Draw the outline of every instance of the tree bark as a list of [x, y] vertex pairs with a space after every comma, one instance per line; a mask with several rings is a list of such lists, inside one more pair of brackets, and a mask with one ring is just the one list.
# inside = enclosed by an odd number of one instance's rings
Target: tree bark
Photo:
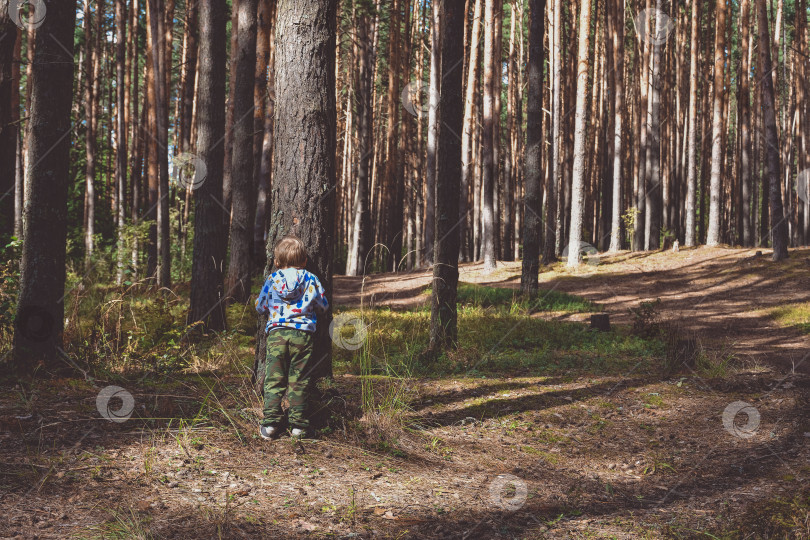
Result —
[[259, 165], [259, 176], [257, 188], [258, 192], [257, 196], [254, 223], [254, 257], [259, 265], [255, 268], [262, 268], [266, 263], [265, 239], [266, 227], [266, 218], [269, 211], [273, 148], [273, 137], [275, 106], [274, 80], [275, 62], [275, 35], [277, 0], [271, 0], [271, 11], [266, 22], [271, 28], [267, 35], [269, 53], [268, 57], [267, 86], [268, 97], [265, 109], [263, 124], [261, 155]]
[[206, 178], [194, 192], [195, 205], [194, 226], [194, 244], [188, 325], [199, 323], [202, 331], [224, 331], [226, 326], [223, 292], [223, 270], [226, 248], [227, 217], [220, 206], [219, 200], [222, 195], [224, 152], [223, 140], [225, 129], [225, 80], [226, 66], [225, 51], [222, 45], [226, 37], [226, 27], [227, 8], [225, 0], [199, 0], [200, 53], [198, 99], [199, 112], [197, 142], [198, 153], [206, 168]]
[[609, 251], [616, 252], [622, 248], [621, 218], [622, 199], [623, 113], [625, 108], [624, 95], [624, 13], [623, 0], [607, 0], [610, 12], [609, 19], [612, 23], [611, 28], [612, 51], [613, 53], [615, 90], [613, 95], [614, 101], [614, 115], [613, 182], [612, 191], [611, 234]]
[[[542, 208], [542, 149], [544, 141], [542, 128], [543, 78], [544, 66], [545, 0], [531, 0], [529, 6], [529, 54], [527, 66], [527, 117], [525, 163], [525, 183], [523, 233], [523, 254], [521, 280], [521, 292], [534, 295], [538, 289], [538, 276], [540, 264], [540, 253], [542, 222], [541, 216]], [[553, 229], [549, 228], [547, 221], [546, 236], [553, 235]]]
[[372, 77], [375, 58], [374, 49], [370, 37], [371, 16], [369, 12], [372, 7], [363, 3], [356, 14], [357, 39], [355, 44], [358, 63], [356, 73], [355, 89], [356, 95], [355, 105], [358, 122], [358, 146], [357, 183], [354, 196], [352, 217], [353, 221], [351, 241], [347, 264], [347, 274], [354, 276], [365, 274], [366, 259], [371, 248], [372, 228], [369, 204], [369, 188], [371, 161], [373, 154], [373, 96]]
[[437, 168], [437, 158], [440, 124], [439, 113], [441, 89], [441, 30], [440, 3], [431, 3], [431, 48], [429, 78], [429, 89], [427, 149], [425, 179], [425, 197], [426, 201], [425, 218], [425, 246], [424, 260], [425, 264], [430, 265], [434, 262], [435, 232], [435, 191]]
[[740, 204], [737, 209], [738, 217], [738, 240], [746, 247], [750, 247], [753, 243], [753, 234], [751, 216], [752, 175], [751, 160], [751, 124], [750, 91], [749, 83], [751, 67], [749, 63], [750, 39], [750, 0], [740, 0], [740, 28], [741, 64], [738, 96], [739, 110], [740, 140]]
[[578, 267], [580, 259], [580, 246], [582, 231], [584, 208], [584, 190], [585, 174], [587, 106], [588, 96], [588, 67], [591, 6], [590, 0], [583, 0], [580, 9], [579, 40], [577, 70], [577, 89], [573, 154], [574, 160], [572, 176], [571, 199], [571, 214], [569, 230], [569, 237], [567, 267]]
[[[788, 258], [788, 236], [787, 223], [783, 213], [782, 193], [779, 179], [781, 170], [776, 122], [774, 90], [772, 78], [765, 75], [760, 82], [760, 87], [764, 125], [764, 135], [767, 143], [766, 156], [766, 163], [769, 186], [769, 207], [773, 254], [772, 258], [775, 262]], [[772, 66], [770, 48], [762, 45], [770, 43], [766, 5], [764, 0], [757, 0], [759, 39], [760, 72], [764, 74], [771, 73]]]
[[550, 180], [546, 188], [545, 228], [542, 261], [545, 265], [556, 261], [557, 229], [559, 207], [558, 202], [561, 185], [562, 173], [560, 155], [561, 135], [561, 103], [562, 59], [561, 50], [562, 0], [554, 0], [553, 13], [551, 55], [552, 59], [552, 123], [550, 147], [550, 163], [551, 173]]
[[463, 121], [463, 102], [462, 91], [463, 69], [463, 45], [464, 11], [462, 3], [457, 0], [441, 0], [440, 9], [443, 16], [441, 46], [442, 83], [440, 116], [444, 128], [440, 135], [438, 154], [438, 171], [436, 183], [435, 242], [434, 255], [430, 341], [430, 348], [435, 351], [445, 348], [454, 348], [457, 344], [457, 294], [459, 247], [458, 206], [458, 195], [461, 179], [461, 141], [456, 135], [462, 131]]
[[712, 138], [709, 222], [706, 242], [708, 246], [718, 246], [721, 241], [720, 220], [721, 206], [722, 174], [724, 133], [723, 129], [725, 84], [724, 70], [725, 66], [725, 32], [726, 0], [717, 0], [715, 12], [716, 23], [715, 28], [714, 67], [714, 86]]
[[53, 366], [60, 352], [63, 338], [68, 187], [70, 183], [69, 170], [72, 93], [74, 68], [73, 58], [76, 5], [76, 0], [50, 0], [45, 3], [47, 14], [37, 32], [31, 84], [31, 106], [28, 187], [25, 203], [24, 236], [20, 269], [20, 288], [15, 319], [13, 361], [18, 373], [30, 373], [39, 365]]
[[483, 162], [482, 167], [482, 239], [481, 248], [485, 273], [492, 272], [496, 267], [496, 236], [498, 232], [498, 225], [495, 220], [494, 191], [497, 187], [496, 171], [497, 167], [494, 160], [495, 106], [494, 83], [496, 67], [500, 65], [495, 58], [496, 48], [495, 40], [496, 28], [495, 0], [485, 0], [484, 22], [485, 22], [483, 59], [484, 63], [483, 82], [483, 115], [481, 139], [482, 155]]
[[403, 241], [402, 237], [403, 209], [401, 192], [402, 174], [399, 151], [400, 124], [399, 117], [401, 103], [398, 99], [401, 91], [399, 83], [401, 36], [400, 26], [401, 14], [401, 0], [392, 0], [390, 8], [389, 48], [388, 93], [386, 138], [387, 154], [383, 185], [385, 216], [385, 242], [388, 248], [386, 269], [390, 271], [396, 271], [402, 252]]
[[116, 282], [120, 285], [123, 281], [125, 258], [125, 240], [124, 236], [125, 216], [125, 195], [127, 179], [127, 152], [128, 148], [125, 122], [127, 109], [125, 99], [125, 91], [127, 87], [125, 83], [126, 59], [126, 0], [116, 0], [115, 7], [116, 41], [116, 96], [117, 100], [116, 109], [116, 167], [115, 172], [118, 196], [116, 203], [116, 209], [118, 225], [117, 232], [117, 265]]
[[237, 49], [231, 61], [236, 63], [237, 68], [233, 94], [234, 104], [234, 116], [233, 151], [231, 176], [232, 204], [232, 217], [230, 225], [230, 257], [228, 275], [225, 286], [227, 295], [235, 301], [241, 303], [246, 302], [250, 296], [251, 252], [255, 206], [255, 192], [253, 184], [253, 160], [254, 126], [253, 120], [257, 30], [257, 14], [258, 0], [240, 0], [238, 4], [238, 30]]
[[18, 138], [17, 125], [12, 123], [12, 103], [13, 85], [20, 83], [13, 78], [13, 65], [16, 40], [19, 30], [8, 15], [8, 9], [7, 0], [1, 0], [0, 5], [0, 248], [4, 247], [14, 233], [15, 199], [14, 193], [15, 187], [17, 143]]
[[691, 0], [692, 5], [691, 20], [690, 61], [690, 80], [688, 122], [688, 138], [687, 191], [685, 205], [685, 246], [691, 247], [696, 245], [696, 204], [697, 182], [697, 104], [698, 82], [700, 78], [698, 74], [698, 56], [699, 52], [698, 39], [698, 32], [700, 21], [700, 0]]
[[661, 50], [666, 37], [667, 29], [663, 22], [662, 0], [656, 0], [655, 23], [652, 36], [650, 64], [650, 90], [648, 96], [649, 123], [648, 128], [646, 160], [646, 179], [647, 183], [646, 190], [645, 250], [651, 250], [658, 249], [660, 242], [660, 232], [662, 217], [661, 149], [660, 130], [660, 101], [662, 81], [660, 72], [661, 58]]
[[468, 261], [473, 259], [472, 238], [470, 234], [472, 220], [469, 217], [468, 199], [475, 168], [472, 158], [472, 144], [476, 121], [476, 93], [479, 75], [479, 46], [481, 30], [481, 16], [483, 0], [475, 0], [472, 24], [470, 32], [470, 47], [466, 87], [464, 101], [464, 124], [461, 136], [462, 150], [462, 174], [459, 201], [459, 208], [462, 260]]
[[[332, 265], [335, 200], [336, 111], [335, 80], [336, 42], [336, 0], [280, 0], [277, 7], [275, 80], [276, 118], [274, 130], [273, 199], [267, 238], [268, 265], [264, 275], [269, 274], [273, 266], [272, 249], [284, 235], [295, 234], [304, 242], [309, 256], [307, 269], [319, 277], [331, 301]], [[318, 318], [313, 355], [313, 373], [315, 377], [331, 377], [331, 342], [328, 331], [332, 316], [331, 311]], [[265, 331], [266, 317], [259, 316], [254, 376], [257, 385], [262, 384], [266, 352]]]

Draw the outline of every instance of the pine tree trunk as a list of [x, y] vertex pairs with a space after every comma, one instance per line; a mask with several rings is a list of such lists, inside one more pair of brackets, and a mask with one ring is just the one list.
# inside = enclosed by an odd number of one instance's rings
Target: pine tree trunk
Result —
[[425, 198], [426, 202], [424, 227], [425, 231], [424, 256], [423, 257], [425, 264], [430, 265], [434, 262], [433, 250], [435, 245], [435, 189], [437, 169], [437, 163], [438, 141], [440, 125], [439, 115], [441, 83], [441, 28], [440, 7], [438, 3], [431, 3], [431, 23], [430, 27], [431, 39], [431, 49], [429, 74], [428, 119], [427, 149], [425, 179]]
[[[776, 123], [775, 105], [773, 81], [772, 77], [764, 76], [760, 82], [765, 138], [767, 143], [766, 156], [766, 164], [769, 187], [769, 208], [774, 262], [788, 258], [788, 235], [787, 224], [783, 211], [782, 196], [780, 182], [780, 167], [779, 144]], [[770, 48], [760, 45], [770, 43], [766, 5], [764, 0], [757, 0], [757, 12], [759, 35], [759, 44], [760, 72], [766, 74], [771, 73], [772, 66]]]
[[357, 183], [354, 196], [352, 217], [353, 221], [351, 245], [347, 263], [347, 274], [355, 276], [365, 274], [366, 259], [371, 248], [372, 228], [369, 204], [369, 187], [371, 160], [374, 152], [373, 141], [373, 91], [371, 79], [375, 60], [375, 56], [370, 36], [371, 17], [369, 12], [370, 6], [363, 6], [356, 15], [357, 39], [356, 45], [358, 65], [356, 75], [355, 87], [357, 95], [356, 104], [356, 116], [358, 120], [358, 149], [359, 161], [357, 167]]
[[591, 6], [590, 0], [583, 0], [580, 9], [579, 44], [578, 51], [576, 97], [576, 114], [575, 118], [572, 180], [571, 189], [571, 214], [569, 230], [568, 257], [566, 267], [577, 267], [579, 263], [585, 199], [584, 198], [585, 166], [586, 150], [585, 146], [586, 138], [588, 87], [589, 41]]
[[101, 34], [103, 29], [104, 9], [104, 3], [98, 5], [94, 19], [90, 18], [89, 2], [85, 2], [85, 15], [88, 19], [85, 40], [85, 70], [87, 74], [85, 96], [85, 103], [86, 129], [85, 133], [86, 149], [84, 213], [85, 237], [85, 267], [89, 269], [95, 249], [95, 196], [97, 119], [98, 113], [100, 65], [101, 65], [100, 54]]
[[228, 91], [226, 104], [225, 145], [224, 171], [223, 182], [223, 195], [222, 202], [229, 215], [228, 222], [230, 227], [231, 212], [233, 141], [234, 110], [235, 102], [234, 96], [237, 73], [237, 67], [234, 59], [237, 53], [238, 45], [238, 26], [239, 0], [231, 0], [231, 16], [230, 45], [228, 57], [229, 74], [228, 79]]
[[558, 203], [562, 182], [562, 166], [560, 157], [561, 133], [561, 106], [562, 56], [561, 52], [562, 0], [554, 0], [553, 13], [551, 54], [552, 72], [552, 122], [550, 148], [550, 164], [551, 172], [550, 181], [546, 188], [545, 227], [542, 260], [542, 264], [550, 264], [556, 260], [557, 246], [557, 235], [560, 207]]
[[696, 207], [697, 185], [697, 109], [698, 105], [697, 98], [699, 76], [698, 71], [698, 33], [700, 21], [700, 0], [691, 0], [692, 5], [691, 18], [690, 63], [690, 80], [688, 122], [688, 137], [687, 190], [685, 208], [685, 246], [691, 247], [696, 245]]
[[274, 75], [275, 69], [275, 33], [277, 0], [271, 0], [271, 11], [265, 24], [270, 24], [271, 28], [267, 35], [269, 52], [268, 57], [267, 86], [268, 98], [266, 103], [263, 126], [261, 156], [259, 166], [259, 179], [257, 189], [256, 211], [254, 221], [254, 253], [257, 262], [261, 264], [255, 268], [263, 268], [267, 259], [265, 234], [267, 214], [270, 210], [270, 191], [272, 168], [274, 119], [275, 111]]
[[645, 27], [637, 29], [639, 37], [641, 50], [639, 54], [643, 60], [640, 64], [641, 82], [639, 93], [639, 106], [637, 120], [638, 162], [635, 182], [636, 186], [636, 213], [633, 240], [633, 251], [641, 251], [645, 248], [646, 216], [647, 211], [646, 207], [647, 165], [646, 156], [648, 148], [647, 134], [648, 136], [649, 90], [651, 70], [647, 67], [651, 59], [651, 44], [649, 39], [644, 39], [645, 35], [650, 37], [652, 30], [650, 26], [652, 9], [652, 0], [646, 0], [645, 17], [641, 20]]
[[205, 164], [207, 176], [194, 192], [194, 243], [188, 324], [201, 323], [201, 331], [223, 331], [226, 326], [223, 291], [223, 269], [227, 242], [226, 233], [228, 225], [227, 217], [220, 206], [219, 199], [222, 195], [224, 147], [221, 142], [225, 132], [225, 85], [226, 61], [223, 43], [226, 38], [226, 26], [227, 8], [225, 0], [199, 0], [199, 25], [200, 29], [198, 87], [199, 112], [197, 142], [198, 154]]
[[401, 0], [392, 0], [390, 10], [390, 20], [389, 57], [388, 88], [386, 140], [387, 152], [383, 185], [386, 230], [385, 243], [388, 248], [386, 270], [395, 271], [402, 255], [402, 199], [400, 195], [402, 178], [399, 151], [400, 124], [399, 119], [401, 104], [399, 99], [401, 90], [399, 83], [399, 72], [401, 40], [400, 24], [401, 14]]
[[187, 43], [186, 48], [186, 71], [180, 99], [182, 110], [181, 117], [183, 123], [180, 130], [183, 135], [180, 139], [180, 152], [185, 153], [191, 152], [191, 146], [193, 111], [195, 94], [199, 41], [198, 12], [198, 0], [186, 0], [187, 29], [186, 34]]
[[441, 97], [442, 106], [440, 115], [443, 128], [440, 135], [438, 154], [438, 171], [436, 183], [435, 242], [434, 255], [430, 341], [430, 348], [435, 351], [444, 348], [454, 348], [457, 343], [457, 294], [459, 247], [458, 210], [458, 195], [461, 179], [461, 142], [457, 136], [462, 131], [463, 121], [462, 70], [464, 14], [463, 4], [457, 0], [439, 0], [442, 20], [441, 55], [442, 74]]
[[258, 0], [240, 0], [238, 4], [238, 30], [237, 49], [231, 61], [237, 64], [236, 78], [232, 95], [234, 100], [234, 123], [232, 169], [231, 173], [232, 211], [229, 236], [230, 242], [230, 255], [228, 275], [225, 285], [227, 295], [238, 303], [245, 303], [250, 296], [251, 252], [255, 206], [255, 191], [253, 185], [253, 160], [254, 126], [253, 120], [257, 30], [257, 14]]
[[473, 161], [472, 145], [477, 113], [476, 108], [476, 92], [480, 70], [479, 47], [481, 28], [481, 16], [483, 0], [475, 0], [472, 24], [470, 32], [470, 48], [465, 95], [464, 116], [464, 127], [461, 135], [462, 143], [462, 175], [459, 202], [460, 225], [462, 248], [462, 260], [468, 261], [473, 259], [473, 248], [472, 244], [470, 210], [468, 206], [468, 200], [471, 187], [473, 183], [473, 173], [475, 169]]
[[648, 130], [646, 160], [647, 179], [646, 197], [647, 205], [645, 229], [645, 250], [651, 250], [658, 249], [660, 244], [660, 232], [662, 217], [661, 147], [660, 132], [660, 100], [662, 84], [660, 70], [663, 44], [666, 40], [667, 29], [663, 21], [662, 0], [656, 0], [655, 21], [651, 42], [652, 51], [650, 62], [650, 90], [648, 96], [649, 125]]
[[116, 95], [117, 99], [116, 110], [116, 166], [115, 170], [117, 190], [118, 195], [116, 209], [118, 223], [117, 234], [117, 265], [116, 282], [120, 285], [123, 281], [125, 254], [125, 240], [124, 236], [125, 214], [125, 195], [127, 179], [127, 144], [125, 118], [127, 109], [125, 99], [126, 43], [126, 0], [115, 0], [116, 47]]
[[68, 190], [70, 182], [69, 169], [72, 93], [64, 89], [72, 88], [74, 69], [73, 56], [76, 7], [76, 0], [51, 0], [46, 2], [47, 14], [36, 33], [36, 51], [32, 67], [29, 162], [27, 196], [25, 201], [24, 238], [20, 268], [20, 286], [15, 317], [13, 364], [19, 373], [30, 373], [42, 363], [53, 367], [59, 354], [63, 333]]
[[0, 2], [0, 50], [0, 246], [4, 247], [14, 233], [14, 220], [15, 212], [14, 207], [15, 197], [11, 196], [14, 190], [18, 133], [16, 125], [12, 123], [12, 103], [13, 85], [20, 82], [13, 79], [13, 64], [16, 40], [19, 30], [8, 15], [8, 7], [5, 0]]
[[749, 87], [750, 75], [749, 51], [751, 43], [749, 38], [750, 30], [750, 0], [741, 0], [740, 7], [740, 26], [741, 64], [738, 97], [739, 108], [740, 140], [740, 191], [741, 205], [737, 208], [738, 216], [738, 234], [743, 246], [750, 247], [753, 243], [753, 234], [751, 216], [752, 177], [751, 156], [751, 126], [750, 91]]
[[715, 15], [714, 84], [711, 169], [709, 220], [706, 244], [710, 246], [718, 246], [721, 241], [721, 229], [720, 224], [721, 202], [722, 176], [724, 133], [723, 126], [724, 110], [725, 80], [724, 72], [725, 66], [725, 32], [726, 0], [717, 0]]
[[495, 209], [494, 192], [497, 188], [497, 183], [494, 142], [496, 122], [495, 117], [495, 82], [497, 61], [495, 56], [497, 48], [495, 43], [496, 27], [495, 0], [485, 0], [484, 25], [485, 23], [483, 60], [484, 64], [483, 79], [483, 115], [481, 139], [482, 153], [482, 239], [481, 248], [485, 273], [492, 272], [496, 267], [496, 236], [498, 232], [498, 224], [495, 220]]
[[[330, 300], [332, 291], [332, 265], [335, 203], [336, 107], [335, 85], [336, 23], [336, 0], [280, 0], [277, 8], [275, 82], [276, 113], [274, 131], [274, 153], [272, 199], [273, 212], [269, 217], [269, 229], [267, 237], [267, 255], [284, 235], [295, 234], [304, 241], [309, 257], [306, 268], [320, 278]], [[328, 331], [332, 311], [318, 317], [313, 369], [316, 377], [331, 377], [331, 342]], [[266, 347], [264, 329], [267, 317], [259, 317], [254, 375], [255, 383], [260, 386], [263, 381]], [[269, 256], [265, 276], [272, 270], [273, 260]], [[307, 144], [301, 145], [302, 137], [306, 138]]]
[[613, 53], [615, 89], [613, 96], [614, 100], [614, 121], [613, 176], [611, 218], [611, 235], [609, 251], [616, 252], [622, 248], [621, 218], [622, 199], [623, 113], [625, 108], [624, 97], [624, 17], [623, 0], [607, 0], [610, 12], [609, 19], [612, 23], [610, 35]]
[[[542, 153], [544, 140], [542, 127], [543, 77], [544, 68], [545, 0], [530, 0], [529, 9], [529, 56], [527, 66], [527, 119], [524, 181], [525, 185], [523, 232], [523, 254], [521, 280], [521, 292], [534, 295], [538, 289], [538, 279], [542, 221], [541, 217], [542, 207]], [[545, 235], [552, 234], [548, 226]]]

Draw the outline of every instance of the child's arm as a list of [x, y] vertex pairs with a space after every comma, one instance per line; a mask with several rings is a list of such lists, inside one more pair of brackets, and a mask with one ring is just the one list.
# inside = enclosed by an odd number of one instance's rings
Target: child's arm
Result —
[[314, 299], [314, 305], [317, 310], [321, 312], [326, 312], [329, 308], [329, 303], [326, 297], [325, 291], [322, 285], [316, 276], [313, 275], [314, 284], [315, 288]]
[[265, 282], [262, 289], [260, 294], [257, 298], [255, 304], [256, 311], [260, 314], [268, 313], [269, 311], [268, 298], [269, 300], [271, 284], [269, 277]]

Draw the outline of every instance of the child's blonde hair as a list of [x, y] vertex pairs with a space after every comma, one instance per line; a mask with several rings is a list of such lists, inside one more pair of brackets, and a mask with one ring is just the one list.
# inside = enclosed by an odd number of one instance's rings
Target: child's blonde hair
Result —
[[289, 235], [282, 238], [276, 245], [274, 249], [274, 261], [277, 268], [281, 269], [293, 267], [302, 268], [306, 265], [307, 259], [307, 255], [303, 241], [295, 235]]

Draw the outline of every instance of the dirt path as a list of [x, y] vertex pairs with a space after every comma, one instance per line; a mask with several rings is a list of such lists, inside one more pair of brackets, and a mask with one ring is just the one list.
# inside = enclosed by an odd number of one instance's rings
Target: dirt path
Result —
[[[777, 324], [768, 313], [774, 308], [788, 304], [810, 301], [810, 249], [791, 250], [791, 260], [781, 263], [772, 263], [768, 251], [757, 258], [755, 249], [702, 248], [682, 249], [678, 252], [622, 253], [614, 255], [601, 255], [596, 266], [584, 265], [579, 271], [568, 271], [560, 265], [540, 275], [540, 286], [581, 296], [601, 304], [614, 322], [628, 324], [632, 321], [628, 310], [643, 301], [662, 300], [659, 309], [662, 319], [697, 335], [705, 346], [763, 364], [810, 374], [810, 350], [807, 337], [796, 330]], [[424, 291], [430, 284], [432, 274], [424, 271], [404, 274], [378, 274], [364, 277], [335, 276], [335, 302], [348, 306], [373, 306], [386, 305], [395, 308], [406, 308], [427, 303], [429, 299]], [[482, 264], [463, 264], [460, 269], [460, 281], [498, 287], [519, 289], [520, 262], [499, 262], [497, 270], [491, 275], [482, 274]], [[568, 319], [583, 319], [578, 314]]]

